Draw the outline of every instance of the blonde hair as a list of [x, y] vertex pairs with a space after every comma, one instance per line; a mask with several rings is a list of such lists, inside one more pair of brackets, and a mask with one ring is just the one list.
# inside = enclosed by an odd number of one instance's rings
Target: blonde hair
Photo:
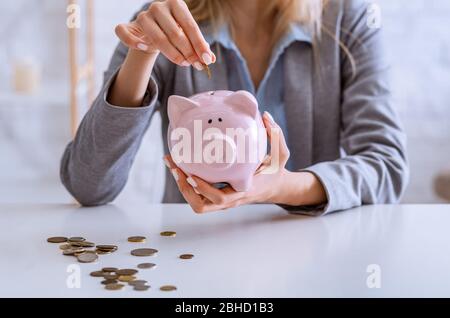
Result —
[[[351, 66], [352, 74], [352, 79], [355, 75], [356, 69], [356, 62], [351, 52], [322, 22], [322, 16], [329, 0], [270, 0], [265, 10], [261, 15], [275, 15], [275, 26], [272, 38], [272, 44], [275, 44], [288, 30], [292, 23], [298, 23], [305, 27], [312, 34], [314, 55], [319, 69], [320, 65], [319, 55], [315, 44], [321, 37], [322, 33], [326, 34], [339, 44], [339, 46], [347, 57]], [[221, 24], [230, 22], [231, 10], [228, 0], [185, 0], [194, 18], [198, 23], [208, 21], [212, 24], [214, 29], [217, 30]]]
[[[273, 44], [287, 32], [292, 22], [300, 23], [310, 31], [314, 38], [319, 38], [321, 32], [323, 8], [328, 0], [273, 0], [267, 1], [267, 6], [263, 12], [261, 12], [262, 16], [275, 15], [275, 26], [272, 40]], [[210, 21], [216, 30], [222, 23], [230, 22], [231, 10], [229, 2], [225, 0], [185, 0], [193, 16], [197, 22]]]

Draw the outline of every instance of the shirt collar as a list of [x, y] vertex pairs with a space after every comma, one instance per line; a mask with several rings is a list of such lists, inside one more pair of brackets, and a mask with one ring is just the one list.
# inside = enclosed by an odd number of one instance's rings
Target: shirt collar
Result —
[[[200, 25], [201, 29], [206, 41], [211, 45], [215, 43], [219, 43], [226, 48], [231, 49], [236, 49], [235, 44], [231, 36], [228, 25], [226, 24], [221, 25], [217, 31], [214, 31], [212, 25], [209, 23], [205, 23]], [[286, 33], [278, 42], [275, 47], [275, 51], [281, 50], [287, 47], [294, 42], [304, 42], [312, 44], [312, 38], [311, 34], [308, 29], [299, 23], [291, 23], [290, 27]]]

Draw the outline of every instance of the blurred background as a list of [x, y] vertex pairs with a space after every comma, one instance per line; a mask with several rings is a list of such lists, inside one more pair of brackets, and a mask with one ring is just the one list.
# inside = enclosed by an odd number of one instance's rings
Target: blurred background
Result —
[[[74, 202], [59, 182], [59, 161], [66, 145], [71, 139], [69, 34], [66, 24], [67, 16], [67, 2], [62, 0], [2, 0], [0, 7], [0, 202]], [[395, 106], [400, 114], [409, 138], [409, 156], [411, 167], [411, 181], [403, 200], [406, 203], [434, 203], [445, 202], [436, 193], [432, 181], [450, 166], [450, 38], [450, 0], [377, 0], [381, 10], [381, 21], [393, 67], [392, 78]], [[139, 200], [159, 202], [164, 178], [160, 132], [160, 119], [155, 117], [134, 165], [128, 184], [117, 200]], [[140, 0], [93, 0], [93, 34], [95, 50], [94, 76], [96, 94], [101, 86], [102, 76], [117, 42], [114, 32], [115, 25], [128, 20], [146, 1]], [[85, 0], [79, 2], [81, 9], [81, 26], [78, 45], [80, 64], [86, 57], [86, 28], [83, 23], [87, 5]], [[88, 106], [87, 100], [88, 84], [82, 83], [77, 89], [81, 116]]]

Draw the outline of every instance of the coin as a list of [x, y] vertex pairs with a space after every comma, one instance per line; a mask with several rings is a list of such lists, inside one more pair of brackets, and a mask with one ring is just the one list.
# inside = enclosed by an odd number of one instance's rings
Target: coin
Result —
[[63, 250], [63, 255], [70, 256], [84, 252], [86, 251], [82, 248], [71, 248], [69, 249]]
[[58, 247], [62, 250], [72, 249], [71, 248], [73, 247], [69, 244], [66, 243], [61, 245]]
[[86, 240], [85, 238], [81, 237], [71, 237], [67, 240], [70, 242], [82, 242]]
[[135, 285], [133, 289], [136, 291], [146, 291], [151, 287], [148, 285]]
[[51, 237], [47, 239], [47, 242], [52, 243], [62, 243], [67, 242], [68, 239], [65, 237]]
[[128, 283], [130, 286], [145, 285], [148, 283], [146, 280], [131, 280], [133, 281], [129, 281]]
[[130, 276], [134, 275], [138, 273], [138, 270], [132, 269], [121, 269], [116, 271], [116, 274], [120, 276], [124, 275], [125, 276]]
[[69, 244], [74, 247], [81, 247], [90, 248], [95, 246], [95, 243], [84, 241], [80, 242], [70, 242]]
[[77, 258], [80, 263], [90, 263], [94, 262], [98, 260], [98, 255], [95, 253], [89, 252], [85, 252], [85, 253], [78, 255]]
[[95, 272], [91, 272], [90, 275], [90, 276], [95, 277], [104, 277], [104, 274], [106, 274], [102, 271], [93, 271]]
[[115, 245], [96, 245], [96, 249], [103, 250], [108, 250], [106, 251], [112, 250], [116, 250], [119, 248]]
[[112, 279], [114, 280], [118, 279], [119, 275], [118, 275], [114, 273], [104, 273], [103, 277], [108, 280]]
[[156, 267], [156, 264], [152, 263], [143, 263], [139, 264], [136, 266], [140, 269], [150, 269]]
[[204, 65], [204, 66], [206, 73], [208, 77], [208, 79], [211, 79], [212, 77], [211, 71], [209, 66], [205, 64]]
[[134, 243], [144, 243], [146, 241], [146, 237], [142, 236], [132, 236], [128, 238], [128, 241]]
[[175, 286], [171, 285], [163, 285], [165, 286], [161, 286], [160, 289], [162, 291], [174, 291], [178, 289]]
[[116, 290], [120, 290], [126, 285], [117, 283], [115, 284], [109, 284], [105, 285], [105, 289], [109, 290], [118, 291]]
[[195, 256], [192, 254], [183, 254], [179, 256], [180, 259], [189, 260], [187, 259], [191, 259]]
[[136, 279], [136, 276], [122, 275], [118, 277], [118, 280], [122, 282], [128, 282], [132, 281]]
[[115, 279], [106, 279], [102, 281], [101, 284], [105, 285], [112, 284], [116, 284], [119, 282]]
[[98, 250], [98, 249], [94, 251], [99, 255], [104, 255], [113, 253], [113, 251], [108, 251]]
[[150, 248], [142, 248], [140, 249], [136, 249], [131, 251], [131, 255], [136, 256], [142, 257], [147, 256], [152, 256], [158, 252], [158, 250]]
[[104, 267], [106, 268], [102, 268], [102, 272], [109, 273], [113, 273], [117, 271], [118, 269], [119, 268], [111, 267]]
[[172, 231], [164, 231], [160, 233], [161, 236], [168, 237], [174, 237], [176, 236], [176, 232]]

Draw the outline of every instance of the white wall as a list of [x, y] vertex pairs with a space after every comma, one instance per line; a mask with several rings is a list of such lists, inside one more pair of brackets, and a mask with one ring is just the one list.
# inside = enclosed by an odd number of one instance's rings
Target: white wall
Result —
[[[2, 0], [0, 6], [0, 101], [0, 200], [59, 201], [70, 200], [58, 180], [58, 164], [60, 156], [69, 137], [67, 94], [68, 80], [65, 17], [65, 0]], [[439, 202], [432, 190], [432, 178], [440, 168], [450, 164], [450, 127], [449, 123], [450, 80], [450, 0], [378, 0], [382, 10], [383, 26], [393, 67], [393, 84], [396, 104], [409, 136], [409, 149], [412, 172], [411, 184], [405, 197], [405, 202]], [[117, 43], [113, 30], [117, 23], [127, 21], [144, 2], [140, 0], [96, 0], [96, 52], [97, 84], [100, 88], [102, 74]], [[128, 185], [120, 200], [143, 198], [156, 201], [160, 198], [161, 191], [151, 191], [152, 185], [162, 180], [161, 146], [159, 131], [159, 120], [156, 120], [145, 140]], [[42, 62], [44, 73], [44, 89], [39, 98], [32, 99], [13, 96], [7, 92], [9, 88], [10, 63], [16, 58], [31, 55]]]

